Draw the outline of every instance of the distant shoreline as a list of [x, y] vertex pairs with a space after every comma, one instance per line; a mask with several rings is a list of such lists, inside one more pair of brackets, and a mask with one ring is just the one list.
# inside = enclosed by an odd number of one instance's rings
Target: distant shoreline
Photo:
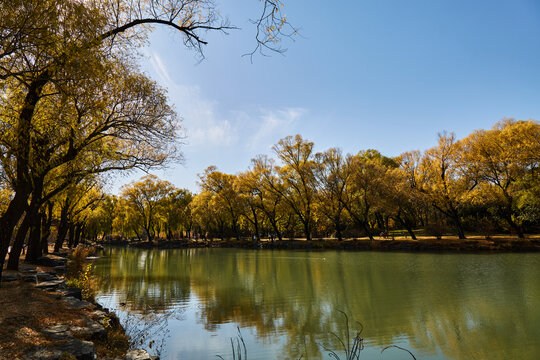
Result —
[[540, 252], [540, 237], [535, 236], [527, 239], [497, 238], [488, 240], [471, 238], [462, 240], [454, 239], [438, 239], [432, 238], [415, 240], [405, 239], [376, 239], [372, 241], [366, 238], [358, 239], [348, 239], [340, 241], [333, 239], [320, 239], [308, 241], [302, 239], [274, 241], [264, 239], [260, 241], [230, 239], [226, 240], [192, 240], [156, 241], [152, 242], [142, 241], [138, 242], [118, 241], [105, 241], [97, 243], [102, 245], [125, 246], [148, 249], [208, 248], [232, 248], [255, 249], [279, 249], [302, 250], [345, 250], [370, 251], [444, 252], [466, 253], [483, 252], [489, 253], [512, 252]]

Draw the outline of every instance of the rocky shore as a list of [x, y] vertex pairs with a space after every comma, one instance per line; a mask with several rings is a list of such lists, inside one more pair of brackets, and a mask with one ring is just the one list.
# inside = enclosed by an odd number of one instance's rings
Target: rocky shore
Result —
[[66, 287], [65, 276], [68, 269], [66, 254], [56, 254], [40, 258], [37, 266], [23, 265], [18, 272], [8, 271], [3, 276], [0, 292], [0, 322], [2, 329], [0, 336], [0, 358], [28, 360], [66, 360], [70, 359], [85, 360], [107, 359], [122, 360], [154, 360], [158, 358], [149, 355], [145, 350], [137, 349], [128, 350], [127, 339], [117, 317], [112, 312], [96, 303], [83, 300], [81, 289]]

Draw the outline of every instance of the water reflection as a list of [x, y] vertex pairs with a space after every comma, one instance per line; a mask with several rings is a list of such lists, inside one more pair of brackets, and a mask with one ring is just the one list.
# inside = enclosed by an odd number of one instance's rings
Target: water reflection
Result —
[[[251, 352], [265, 359], [272, 348], [281, 358], [321, 358], [321, 345], [336, 349], [340, 346], [331, 333], [345, 336], [343, 316], [336, 310], [342, 310], [363, 324], [367, 347], [380, 350], [384, 345], [397, 344], [406, 346], [422, 358], [445, 359], [537, 359], [540, 353], [540, 287], [538, 281], [540, 274], [540, 256], [535, 254], [461, 255], [398, 253], [348, 252], [252, 251], [231, 249], [144, 250], [143, 249], [107, 249], [107, 256], [96, 261], [96, 271], [101, 279], [101, 298], [117, 304], [125, 303], [130, 312], [142, 314], [149, 309], [158, 314], [169, 314], [176, 311], [189, 313], [201, 327], [190, 331], [216, 333], [225, 324], [234, 324], [250, 330], [256, 340], [247, 345]], [[169, 346], [166, 356], [170, 358], [187, 358]], [[407, 358], [401, 354], [392, 352], [384, 355], [384, 359]], [[189, 343], [189, 339], [177, 338], [171, 330], [171, 340]], [[204, 354], [190, 354], [191, 358], [204, 358]], [[179, 317], [179, 328], [184, 325]]]

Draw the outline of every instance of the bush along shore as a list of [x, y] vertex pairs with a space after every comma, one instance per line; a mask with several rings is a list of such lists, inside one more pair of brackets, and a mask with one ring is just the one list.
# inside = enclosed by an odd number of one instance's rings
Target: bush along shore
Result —
[[94, 301], [95, 287], [95, 280], [90, 274], [92, 254], [96, 250], [86, 247], [79, 247], [70, 254], [66, 252], [57, 252], [39, 259], [39, 265], [23, 265], [18, 272], [8, 272], [3, 275], [0, 291], [0, 322], [3, 326], [0, 330], [0, 359], [47, 360], [94, 360], [98, 359], [155, 360], [159, 358], [150, 355], [143, 349], [129, 349], [129, 339], [115, 314], [104, 308]]
[[288, 249], [311, 250], [325, 249], [371, 251], [411, 251], [444, 252], [540, 252], [540, 237], [532, 237], [528, 239], [514, 239], [510, 237], [495, 237], [488, 239], [478, 237], [464, 240], [456, 239], [446, 239], [428, 238], [415, 240], [407, 239], [394, 239], [390, 237], [385, 239], [352, 239], [340, 241], [333, 239], [317, 239], [308, 241], [300, 239], [275, 241], [265, 240], [258, 241], [249, 239], [203, 240], [182, 240], [138, 241], [130, 242], [126, 240], [106, 240], [98, 242], [103, 245], [128, 246], [142, 248], [158, 248], [162, 249], [175, 248], [234, 248], [257, 249]]

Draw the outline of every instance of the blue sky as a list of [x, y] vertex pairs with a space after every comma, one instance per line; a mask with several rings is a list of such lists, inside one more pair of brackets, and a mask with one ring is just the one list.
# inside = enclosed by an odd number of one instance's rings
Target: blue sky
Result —
[[[230, 0], [218, 3], [222, 13], [241, 29], [230, 31], [229, 35], [215, 33], [206, 35], [209, 43], [204, 50], [206, 59], [199, 63], [194, 53], [184, 48], [180, 37], [167, 29], [156, 28], [144, 53], [141, 68], [168, 90], [170, 100], [182, 118], [187, 137], [183, 149], [185, 162], [155, 173], [178, 186], [197, 191], [196, 177], [210, 164], [229, 174], [247, 169], [251, 158], [261, 153], [271, 153], [271, 146], [284, 136], [298, 134], [315, 142], [317, 152], [332, 147], [340, 147], [346, 152], [355, 153], [361, 149], [374, 148], [389, 156], [399, 155], [403, 151], [429, 148], [436, 143], [437, 133], [444, 130], [453, 131], [461, 138], [477, 128], [489, 128], [501, 118], [540, 119], [540, 2], [531, 0], [494, 1], [446, 0], [368, 0], [330, 2], [301, 0], [286, 1], [285, 12], [292, 23], [300, 28], [301, 37], [283, 44], [288, 50], [284, 57], [276, 53], [269, 57], [241, 57], [254, 47], [254, 29], [248, 20], [258, 14], [260, 2], [255, 0]], [[142, 174], [116, 179], [117, 186]]]

